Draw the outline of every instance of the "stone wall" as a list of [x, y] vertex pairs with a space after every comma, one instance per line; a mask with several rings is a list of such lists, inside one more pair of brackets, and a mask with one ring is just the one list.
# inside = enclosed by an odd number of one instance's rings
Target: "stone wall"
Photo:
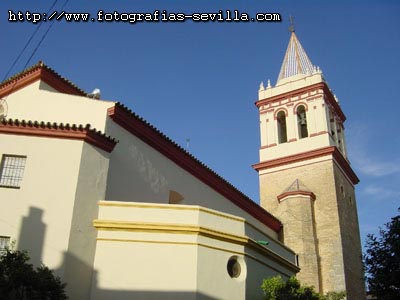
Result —
[[[317, 160], [297, 164], [287, 165], [260, 171], [260, 189], [261, 205], [281, 220], [284, 225], [284, 243], [299, 254], [299, 262], [301, 270], [298, 275], [302, 283], [315, 286], [320, 292], [337, 291], [347, 290], [348, 295], [347, 299], [362, 299], [364, 288], [360, 279], [363, 275], [362, 268], [358, 222], [354, 192], [354, 188], [330, 156], [326, 156]], [[293, 197], [279, 203], [277, 198], [295, 179], [300, 179], [303, 184], [316, 195], [315, 202], [303, 198]], [[315, 240], [315, 249], [309, 245]], [[314, 218], [313, 227], [309, 222]]]
[[366, 299], [365, 288], [360, 236], [357, 211], [357, 207], [354, 188], [345, 178], [340, 169], [335, 164], [334, 171], [336, 184], [340, 225], [341, 230], [343, 254], [346, 278], [346, 287], [348, 299]]

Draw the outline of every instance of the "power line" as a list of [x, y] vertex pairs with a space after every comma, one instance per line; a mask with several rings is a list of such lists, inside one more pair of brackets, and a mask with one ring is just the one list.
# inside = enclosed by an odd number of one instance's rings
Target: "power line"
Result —
[[[54, 24], [55, 22], [54, 20], [49, 26], [45, 33], [43, 35], [37, 46], [35, 48], [27, 61], [23, 69], [27, 69], [26, 68], [32, 58], [35, 54], [38, 49], [46, 37], [48, 33]], [[62, 11], [68, 2], [70, 0], [66, 0], [62, 6], [60, 10]], [[58, 0], [56, 0], [57, 3]]]
[[[25, 70], [30, 61], [36, 52], [39, 48], [42, 43], [50, 30], [54, 24], [54, 20], [49, 26], [45, 33], [43, 35], [41, 39], [26, 62], [23, 68], [23, 70]], [[13, 90], [15, 86], [17, 83], [17, 81], [16, 80], [14, 84], [11, 88], [11, 90], [6, 97], [1, 100], [7, 101], [6, 100], [8, 96]], [[58, 1], [59, 0], [55, 0], [55, 1], [51, 7], [50, 8], [47, 14], [48, 15]], [[69, 0], [66, 0], [62, 6], [61, 9], [62, 11], [67, 4]], [[3, 81], [6, 79], [10, 70], [9, 70], [4, 80]], [[29, 41], [34, 37], [32, 36], [28, 42], [27, 44], [29, 43]], [[18, 58], [22, 55], [22, 51], [18, 57]], [[33, 33], [35, 34], [37, 31], [37, 30]], [[40, 26], [42, 24], [41, 22]], [[24, 48], [25, 49], [27, 45]], [[15, 65], [16, 61], [14, 64]]]
[[[40, 24], [38, 25], [33, 33], [25, 44], [24, 46], [8, 70], [4, 77], [2, 81], [5, 81], [8, 77], [10, 73], [15, 66], [30, 43], [41, 27], [43, 23], [44, 22], [40, 22]], [[55, 0], [52, 5], [49, 9], [47, 13], [47, 16], [56, 4], [58, 0]]]

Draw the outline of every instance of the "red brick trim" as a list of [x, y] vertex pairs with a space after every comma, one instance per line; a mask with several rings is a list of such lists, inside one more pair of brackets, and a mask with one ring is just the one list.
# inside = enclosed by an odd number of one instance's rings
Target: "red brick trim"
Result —
[[69, 81], [58, 74], [53, 70], [45, 65], [41, 61], [39, 63], [27, 69], [4, 82], [0, 84], [0, 98], [25, 87], [34, 82], [38, 80], [42, 80], [43, 81], [58, 91], [64, 93], [73, 95], [86, 96], [87, 94]]
[[255, 103], [258, 108], [262, 105], [265, 105], [269, 103], [274, 102], [280, 101], [288, 98], [298, 96], [305, 93], [308, 93], [322, 89], [326, 97], [325, 98], [328, 103], [333, 107], [336, 113], [343, 122], [347, 119], [346, 118], [343, 112], [338, 104], [329, 88], [325, 82], [321, 82], [312, 85], [291, 91], [278, 95], [260, 100]]
[[303, 102], [298, 102], [300, 103], [296, 103], [296, 104], [293, 108], [293, 115], [296, 115], [297, 113], [297, 108], [302, 105], [305, 107], [305, 111], [308, 112], [308, 106], [307, 104]]
[[287, 118], [289, 114], [288, 115], [288, 110], [284, 107], [280, 107], [275, 111], [274, 116], [274, 120], [277, 120], [277, 114], [278, 116], [279, 112], [284, 111], [285, 115], [286, 119]]
[[295, 196], [299, 195], [308, 196], [313, 200], [317, 199], [316, 198], [315, 194], [313, 192], [303, 191], [292, 191], [288, 192], [285, 192], [277, 196], [278, 201], [280, 202], [285, 198], [289, 196]]
[[305, 99], [307, 102], [310, 102], [317, 99], [321, 99], [323, 94], [324, 93], [317, 93], [317, 95], [315, 96], [309, 97]]
[[89, 124], [85, 126], [79, 125], [61, 124], [40, 122], [34, 121], [36, 122], [21, 120], [2, 120], [0, 123], [0, 134], [7, 134], [55, 138], [65, 139], [82, 140], [107, 152], [112, 152], [117, 142], [117, 141], [109, 137], [94, 129], [91, 129]]
[[310, 151], [288, 156], [272, 160], [266, 161], [253, 165], [253, 168], [259, 172], [259, 171], [272, 168], [294, 163], [311, 159], [324, 156], [331, 155], [333, 158], [343, 170], [352, 183], [352, 184], [356, 184], [360, 181], [357, 176], [352, 169], [347, 161], [336, 147], [332, 146], [327, 147], [318, 149]]
[[273, 147], [278, 145], [275, 143], [274, 144], [264, 145], [266, 146], [261, 146], [261, 150], [262, 149]]
[[159, 152], [179, 166], [228, 199], [236, 205], [273, 230], [278, 233], [282, 227], [282, 223], [276, 218], [258, 205], [228, 182], [187, 152], [155, 128], [125, 107], [121, 103], [116, 103], [115, 106], [108, 109], [108, 115], [114, 122]]
[[269, 109], [266, 109], [260, 110], [260, 114], [266, 114], [272, 112], [274, 112], [275, 109], [273, 108]]
[[347, 176], [354, 185], [358, 183], [359, 183], [359, 179], [352, 169], [349, 163], [344, 157], [340, 151], [335, 147], [334, 146], [335, 150], [333, 153], [333, 157], [338, 164], [342, 169]]
[[329, 133], [326, 131], [320, 131], [322, 132], [314, 133], [310, 134], [310, 137], [312, 137], [325, 134]]

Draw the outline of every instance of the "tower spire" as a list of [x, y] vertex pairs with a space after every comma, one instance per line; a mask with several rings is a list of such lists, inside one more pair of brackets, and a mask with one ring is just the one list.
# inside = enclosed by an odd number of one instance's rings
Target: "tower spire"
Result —
[[293, 22], [293, 17], [290, 17], [291, 24], [289, 27], [289, 31], [291, 32], [291, 36], [289, 42], [280, 71], [277, 81], [277, 85], [282, 80], [289, 77], [300, 74], [308, 75], [313, 73], [314, 66], [309, 58], [306, 53], [296, 35]]

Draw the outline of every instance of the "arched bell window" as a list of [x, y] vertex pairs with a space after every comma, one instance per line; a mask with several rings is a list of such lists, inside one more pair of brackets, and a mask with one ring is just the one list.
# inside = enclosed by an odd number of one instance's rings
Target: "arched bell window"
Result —
[[287, 132], [286, 119], [286, 115], [284, 111], [280, 111], [277, 115], [278, 136], [278, 141], [279, 143], [283, 143], [287, 142]]
[[308, 137], [307, 119], [306, 114], [305, 106], [301, 105], [299, 106], [298, 106], [296, 111], [297, 115], [298, 133], [300, 139], [307, 137]]
[[331, 110], [329, 110], [329, 114], [330, 128], [330, 133], [333, 139], [334, 140], [336, 141], [337, 140], [336, 131], [335, 119], [333, 114]]

